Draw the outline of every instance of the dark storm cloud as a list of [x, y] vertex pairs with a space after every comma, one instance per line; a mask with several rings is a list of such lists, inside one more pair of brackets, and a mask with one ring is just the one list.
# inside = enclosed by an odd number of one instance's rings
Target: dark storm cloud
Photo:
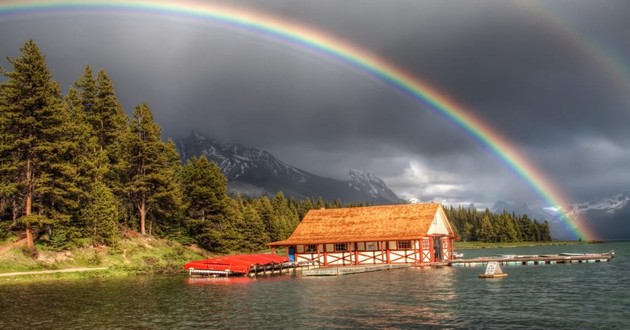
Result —
[[[107, 70], [128, 114], [138, 104], [147, 100], [166, 136], [179, 138], [194, 129], [221, 140], [267, 149], [286, 162], [321, 175], [343, 176], [346, 168], [365, 168], [380, 176], [402, 197], [492, 204], [497, 198], [539, 202], [532, 189], [466, 133], [438, 114], [382, 82], [312, 51], [246, 33], [238, 32], [191, 19], [172, 17], [147, 17], [107, 14], [0, 19], [0, 44], [3, 55], [16, 56], [25, 39], [34, 38], [46, 55], [50, 69], [66, 90], [87, 65]], [[628, 71], [614, 79], [605, 71], [614, 65], [585, 52], [584, 31], [623, 58], [630, 58], [630, 37], [624, 13], [630, 12], [628, 1], [605, 1], [605, 7], [590, 1], [561, 1], [523, 4], [503, 1], [360, 1], [273, 1], [228, 2], [304, 23], [350, 41], [398, 65], [448, 95], [501, 133], [575, 200], [594, 198], [630, 189], [630, 179], [624, 171], [630, 167], [627, 126], [630, 121]], [[573, 34], [558, 29], [557, 22], [531, 8], [555, 13], [576, 29]]]

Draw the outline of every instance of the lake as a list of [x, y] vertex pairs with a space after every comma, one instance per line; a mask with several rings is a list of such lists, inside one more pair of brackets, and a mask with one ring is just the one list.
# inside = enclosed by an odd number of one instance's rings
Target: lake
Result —
[[611, 262], [603, 263], [530, 266], [504, 266], [503, 270], [510, 275], [502, 279], [479, 279], [478, 275], [484, 272], [484, 267], [469, 268], [457, 267], [404, 269], [334, 277], [314, 278], [284, 276], [256, 279], [241, 278], [200, 280], [191, 280], [184, 276], [74, 280], [19, 284], [0, 284], [0, 329], [249, 329], [254, 328], [307, 329], [408, 328], [431, 329], [630, 329], [630, 242], [616, 242], [590, 245], [464, 250], [466, 258], [499, 254], [543, 254], [563, 252], [604, 252], [614, 249], [617, 257]]

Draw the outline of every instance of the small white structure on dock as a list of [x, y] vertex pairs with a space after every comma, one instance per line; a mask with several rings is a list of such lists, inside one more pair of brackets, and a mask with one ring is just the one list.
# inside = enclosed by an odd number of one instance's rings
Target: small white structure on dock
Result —
[[500, 278], [505, 277], [509, 274], [503, 273], [501, 268], [498, 262], [494, 261], [490, 262], [488, 262], [485, 273], [478, 276], [481, 278]]

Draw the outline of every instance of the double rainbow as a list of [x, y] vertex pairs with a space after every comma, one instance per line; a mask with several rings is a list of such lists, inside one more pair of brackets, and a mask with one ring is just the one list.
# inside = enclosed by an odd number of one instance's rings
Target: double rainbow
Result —
[[[452, 99], [392, 63], [348, 42], [299, 23], [240, 8], [210, 3], [171, 1], [167, 2], [145, 1], [136, 2], [118, 1], [15, 1], [0, 4], [0, 17], [4, 15], [22, 15], [50, 13], [123, 11], [143, 15], [174, 15], [205, 20], [233, 29], [248, 31], [255, 35], [269, 37], [293, 44], [332, 58], [377, 78], [405, 93], [418, 102], [441, 115], [482, 144], [521, 178], [548, 204], [558, 206], [570, 205], [557, 188], [507, 140]], [[578, 216], [563, 215], [563, 219], [578, 238], [595, 238]]]

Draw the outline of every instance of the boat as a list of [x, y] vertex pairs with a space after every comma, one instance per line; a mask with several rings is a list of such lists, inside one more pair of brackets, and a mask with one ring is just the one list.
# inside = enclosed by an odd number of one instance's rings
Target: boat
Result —
[[188, 271], [190, 276], [242, 276], [267, 272], [272, 272], [277, 271], [282, 272], [282, 269], [286, 269], [296, 266], [286, 257], [280, 256], [273, 254], [245, 254], [241, 255], [235, 255], [225, 256], [194, 261], [189, 262], [184, 265], [184, 269]]

